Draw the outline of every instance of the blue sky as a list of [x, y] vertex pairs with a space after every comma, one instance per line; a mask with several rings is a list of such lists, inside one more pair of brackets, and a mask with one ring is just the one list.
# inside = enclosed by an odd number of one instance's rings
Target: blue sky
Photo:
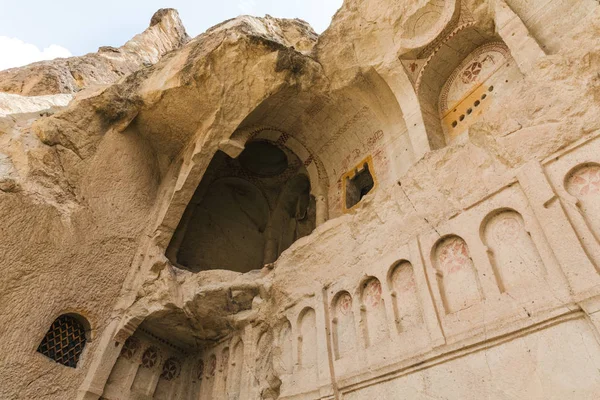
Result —
[[15, 0], [0, 0], [0, 70], [44, 59], [84, 54], [97, 51], [98, 47], [108, 45], [117, 47], [147, 27], [153, 13], [160, 8], [171, 7], [177, 9], [189, 34], [195, 36], [221, 21], [243, 14], [262, 16], [268, 14], [277, 17], [300, 18], [309, 22], [319, 34], [328, 26], [333, 15], [341, 5], [344, 0], [173, 0], [169, 1], [153, 0]]

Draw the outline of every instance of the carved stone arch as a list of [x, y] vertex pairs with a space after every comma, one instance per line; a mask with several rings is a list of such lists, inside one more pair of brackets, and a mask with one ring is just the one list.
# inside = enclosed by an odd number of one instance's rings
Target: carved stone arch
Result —
[[[316, 196], [326, 196], [328, 184], [329, 180], [324, 166], [319, 157], [293, 135], [276, 127], [260, 125], [237, 129], [229, 139], [220, 143], [220, 149], [233, 158], [239, 156], [248, 142], [252, 140], [261, 139], [265, 139], [276, 142], [279, 145], [284, 146], [297, 155], [304, 164], [307, 169], [311, 183], [311, 187], [312, 193]], [[267, 135], [266, 132], [272, 132], [277, 135]], [[314, 168], [310, 167], [314, 164]]]
[[364, 344], [366, 348], [385, 341], [389, 340], [389, 332], [385, 302], [383, 296], [383, 287], [380, 280], [373, 276], [366, 276], [361, 282], [355, 293], [360, 302], [360, 308], [361, 312], [360, 321], [360, 326], [362, 331]]
[[332, 314], [333, 318], [332, 322], [333, 330], [333, 347], [335, 358], [340, 359], [353, 354], [356, 348], [356, 339], [355, 320], [353, 302], [352, 296], [349, 292], [344, 290], [335, 295], [331, 303]]
[[[452, 28], [443, 34], [426, 49], [419, 54], [415, 60], [404, 60], [403, 63], [414, 83], [429, 142], [431, 149], [439, 149], [451, 143], [465, 132], [472, 123], [490, 106], [495, 95], [505, 86], [511, 84], [522, 76], [508, 48], [500, 37], [477, 26], [474, 19], [462, 15]], [[458, 96], [453, 102], [449, 102], [449, 94]], [[455, 49], [460, 49], [458, 57]]]
[[242, 379], [244, 367], [244, 341], [239, 337], [231, 343], [230, 364], [229, 370], [230, 374], [227, 385], [230, 396], [235, 399], [239, 398], [241, 391]]
[[388, 282], [388, 287], [392, 296], [392, 308], [394, 312], [395, 325], [399, 333], [407, 331], [414, 327], [423, 324], [423, 314], [422, 305], [418, 294], [414, 272], [414, 268], [411, 262], [405, 259], [402, 259], [393, 264], [389, 269], [387, 276]]
[[298, 329], [298, 364], [301, 369], [310, 369], [316, 367], [317, 363], [317, 352], [318, 354], [317, 342], [316, 311], [311, 307], [305, 307], [300, 313], [298, 317], [298, 321], [297, 325]]
[[489, 213], [482, 221], [480, 228], [480, 236], [486, 248], [494, 273], [499, 290], [503, 293], [519, 287], [524, 288], [531, 287], [543, 282], [547, 273], [538, 249], [532, 238], [523, 216], [517, 211], [511, 208], [500, 208]]
[[570, 170], [565, 176], [564, 181], [564, 186], [567, 191], [573, 198], [574, 203], [585, 222], [596, 242], [600, 243], [600, 164], [593, 162], [586, 162], [577, 165]]
[[275, 364], [282, 373], [288, 374], [292, 372], [294, 360], [293, 353], [293, 349], [292, 326], [290, 321], [285, 317], [279, 324], [276, 333], [277, 352], [275, 358]]
[[436, 275], [441, 298], [446, 314], [451, 314], [460, 311], [476, 304], [483, 300], [483, 296], [481, 287], [475, 266], [471, 257], [468, 246], [464, 239], [459, 236], [454, 234], [450, 234], [442, 237], [436, 242], [431, 251], [431, 258], [432, 264], [436, 270]]

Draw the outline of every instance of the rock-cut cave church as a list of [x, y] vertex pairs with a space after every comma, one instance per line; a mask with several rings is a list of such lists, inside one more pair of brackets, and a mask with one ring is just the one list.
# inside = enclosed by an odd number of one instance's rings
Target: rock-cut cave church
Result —
[[600, 44], [600, 3], [596, 0], [346, 0], [320, 36], [304, 20], [241, 16], [224, 22], [191, 39], [173, 8], [156, 11], [147, 29], [119, 47], [105, 46], [88, 55], [40, 62], [0, 72], [0, 399], [47, 400], [443, 400], [596, 400], [600, 398]]

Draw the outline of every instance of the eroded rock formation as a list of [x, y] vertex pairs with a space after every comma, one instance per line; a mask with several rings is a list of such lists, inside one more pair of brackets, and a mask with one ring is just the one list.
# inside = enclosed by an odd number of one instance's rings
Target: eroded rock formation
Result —
[[[147, 43], [122, 78], [84, 79], [85, 90], [71, 98], [4, 95], [0, 98], [0, 236], [3, 352], [1, 398], [77, 399], [478, 399], [594, 399], [600, 390], [597, 369], [600, 362], [600, 272], [599, 61], [600, 8], [594, 0], [579, 0], [570, 4], [513, 0], [417, 1], [347, 0], [320, 38], [304, 21], [244, 16], [223, 23], [188, 41], [174, 11], [158, 11], [147, 31], [121, 48], [120, 54], [136, 53], [133, 43]], [[25, 95], [65, 92], [40, 83], [53, 73], [35, 66], [0, 73], [3, 88]], [[104, 55], [54, 62], [64, 70]], [[55, 343], [68, 330], [67, 349]], [[78, 85], [69, 83], [67, 93], [77, 92]], [[101, 60], [91, 70], [106, 68]], [[160, 31], [171, 39], [155, 39]]]
[[119, 48], [104, 46], [99, 49], [97, 53], [91, 53], [81, 57], [75, 57], [38, 62], [25, 67], [9, 69], [0, 72], [0, 91], [10, 93], [34, 96], [56, 94], [75, 93], [87, 87], [101, 85], [111, 84], [139, 69], [154, 64], [166, 53], [179, 48], [189, 40], [188, 36], [179, 18], [177, 11], [173, 9], [161, 9], [154, 14], [151, 20], [150, 25], [145, 31], [137, 35]]

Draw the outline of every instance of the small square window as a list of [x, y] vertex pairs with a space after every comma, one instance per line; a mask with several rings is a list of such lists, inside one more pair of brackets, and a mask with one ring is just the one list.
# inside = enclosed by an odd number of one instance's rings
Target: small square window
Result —
[[350, 172], [344, 175], [343, 179], [344, 197], [344, 207], [345, 211], [349, 210], [356, 206], [361, 200], [365, 196], [372, 191], [376, 184], [373, 173], [372, 160], [370, 156], [361, 162]]

